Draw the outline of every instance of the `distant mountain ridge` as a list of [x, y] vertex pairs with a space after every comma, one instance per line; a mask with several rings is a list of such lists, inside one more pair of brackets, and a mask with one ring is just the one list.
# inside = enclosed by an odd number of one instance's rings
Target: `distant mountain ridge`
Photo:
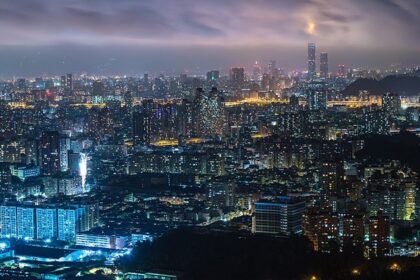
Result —
[[354, 82], [345, 88], [342, 93], [345, 95], [358, 95], [360, 90], [366, 90], [370, 92], [370, 94], [382, 94], [385, 92], [392, 92], [396, 93], [400, 95], [408, 96], [412, 96], [420, 94], [420, 76], [396, 75], [392, 75], [380, 80], [368, 79], [359, 79]]

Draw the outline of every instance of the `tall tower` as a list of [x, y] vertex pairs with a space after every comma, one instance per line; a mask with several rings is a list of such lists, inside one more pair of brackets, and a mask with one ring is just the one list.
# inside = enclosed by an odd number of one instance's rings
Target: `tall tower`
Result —
[[73, 75], [71, 74], [67, 74], [66, 77], [66, 89], [71, 90], [73, 90]]
[[198, 88], [193, 102], [195, 106], [194, 111], [194, 118], [195, 134], [200, 137], [205, 137], [222, 136], [225, 123], [224, 115], [225, 115], [224, 99], [221, 93], [217, 90], [214, 86], [209, 93], [205, 93], [202, 88]]
[[55, 173], [60, 171], [60, 137], [58, 131], [43, 131], [40, 142], [41, 148], [40, 147], [41, 161], [41, 170], [43, 175], [52, 175]]
[[244, 68], [240, 67], [242, 68], [232, 68], [230, 72], [230, 77], [231, 85], [236, 89], [241, 89], [244, 83], [245, 79], [245, 77]]
[[134, 145], [148, 145], [151, 143], [152, 131], [152, 116], [153, 100], [144, 100], [142, 106], [139, 111], [133, 112], [133, 127]]
[[308, 79], [313, 79], [316, 75], [316, 47], [315, 43], [309, 43], [308, 46]]
[[325, 78], [324, 79], [328, 77], [328, 53], [324, 52], [320, 54], [320, 74], [321, 78]]

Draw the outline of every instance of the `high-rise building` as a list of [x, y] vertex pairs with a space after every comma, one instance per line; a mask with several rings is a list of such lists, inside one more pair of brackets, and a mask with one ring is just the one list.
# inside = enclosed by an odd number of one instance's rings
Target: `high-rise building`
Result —
[[6, 193], [7, 192], [10, 190], [11, 182], [11, 171], [9, 165], [9, 164], [4, 163], [0, 163], [0, 192]]
[[383, 215], [382, 211], [378, 211], [377, 216], [370, 217], [369, 222], [369, 257], [383, 257], [389, 254], [390, 250], [390, 225], [389, 218]]
[[312, 79], [316, 77], [316, 47], [315, 43], [309, 43], [308, 46], [308, 79]]
[[67, 74], [66, 77], [66, 89], [69, 90], [73, 90], [73, 75], [71, 74]]
[[311, 88], [307, 90], [306, 95], [306, 106], [309, 111], [327, 110], [327, 93], [324, 89], [320, 88]]
[[51, 240], [55, 239], [63, 241], [75, 242], [77, 232], [87, 231], [94, 227], [98, 218], [97, 204], [75, 205], [53, 205], [37, 206], [21, 204], [11, 205], [0, 205], [0, 224], [1, 232], [0, 236], [3, 238], [13, 238], [29, 240]]
[[213, 88], [209, 93], [205, 93], [202, 88], [198, 88], [194, 100], [194, 115], [195, 133], [197, 136], [204, 137], [222, 136], [224, 128], [225, 122], [225, 113], [224, 100], [221, 94], [217, 89], [218, 88]]
[[347, 74], [346, 71], [345, 65], [341, 65], [343, 64], [339, 65], [338, 66], [337, 76], [341, 78], [345, 78]]
[[398, 114], [400, 110], [401, 106], [401, 103], [398, 95], [393, 93], [388, 92], [383, 95], [382, 100], [382, 110], [386, 115], [387, 116], [391, 118], [395, 118]]
[[378, 110], [368, 110], [368, 109], [364, 111], [363, 116], [363, 122], [361, 128], [361, 134], [370, 134], [385, 135], [389, 135], [391, 126], [390, 123], [390, 117], [384, 111]]
[[361, 254], [363, 250], [364, 240], [364, 218], [362, 214], [356, 213], [351, 213], [353, 214], [348, 214], [343, 217], [342, 226], [343, 224], [342, 237], [342, 246], [344, 252], [348, 252], [354, 254]]
[[133, 127], [134, 145], [148, 145], [151, 143], [152, 131], [152, 126], [157, 124], [152, 124], [153, 102], [152, 100], [145, 100], [142, 105], [140, 109], [134, 112], [133, 113]]
[[242, 68], [232, 68], [230, 72], [230, 80], [232, 87], [234, 87], [236, 89], [241, 89], [243, 86], [245, 79], [245, 75], [244, 68], [240, 67]]
[[0, 218], [1, 232], [0, 236], [3, 238], [16, 238], [17, 236], [17, 229], [16, 225], [17, 217], [16, 206], [13, 206], [3, 205], [1, 206], [0, 207]]
[[252, 72], [253, 76], [252, 77], [253, 81], [259, 81], [261, 78], [261, 74], [262, 70], [260, 64], [259, 66], [258, 61], [256, 61], [252, 68]]
[[276, 79], [278, 74], [278, 71], [276, 67], [276, 62], [275, 60], [271, 60], [268, 65], [268, 72], [269, 76]]
[[195, 116], [194, 111], [194, 103], [187, 99], [183, 99], [182, 102], [181, 107], [180, 120], [179, 127], [180, 125], [179, 134], [183, 136], [183, 137], [190, 138], [193, 136], [194, 132], [194, 125], [195, 119], [194, 121]]
[[58, 209], [57, 212], [58, 232], [57, 239], [59, 240], [66, 241], [70, 241], [75, 240], [76, 236], [77, 228], [77, 224], [79, 217], [79, 212], [78, 210], [73, 208], [68, 208], [70, 209]]
[[320, 180], [322, 191], [325, 196], [325, 200], [330, 200], [328, 199], [334, 196], [338, 196], [342, 194], [342, 189], [341, 187], [343, 179], [344, 173], [344, 168], [342, 163], [338, 161], [334, 160], [335, 161], [327, 161], [320, 163]]
[[16, 237], [19, 239], [29, 240], [33, 240], [36, 239], [35, 230], [35, 209], [31, 207], [21, 206], [23, 207], [16, 207], [16, 221], [17, 233]]
[[328, 66], [328, 53], [324, 52], [320, 54], [320, 77], [326, 79], [324, 78], [328, 78], [329, 69]]
[[320, 209], [313, 207], [308, 209], [307, 213], [303, 214], [303, 233], [311, 242], [314, 250], [319, 252], [330, 253], [334, 251], [338, 251], [339, 245], [339, 219], [336, 214], [331, 213], [329, 208]]
[[302, 232], [302, 216], [305, 210], [305, 202], [296, 198], [284, 196], [279, 198], [275, 201], [260, 201], [255, 203], [255, 211], [254, 213], [252, 229], [254, 233], [284, 234], [288, 235], [300, 233]]
[[61, 170], [60, 161], [60, 134], [56, 131], [43, 131], [40, 142], [41, 168], [41, 173], [44, 175], [53, 175]]
[[62, 172], [66, 172], [68, 169], [68, 152], [70, 149], [70, 138], [66, 137], [61, 137], [60, 140], [60, 169]]
[[212, 70], [208, 72], [207, 71], [206, 79], [207, 77], [207, 82], [215, 82], [219, 80], [219, 71], [217, 70]]
[[65, 77], [64, 75], [60, 77], [60, 85], [62, 88], [66, 88], [67, 85], [66, 76]]
[[102, 81], [98, 80], [97, 80], [93, 82], [92, 89], [92, 95], [95, 96], [104, 96], [106, 95], [104, 83]]
[[37, 208], [36, 211], [36, 229], [37, 239], [42, 240], [51, 240], [57, 237], [57, 212], [56, 208], [50, 207], [46, 207], [44, 208]]

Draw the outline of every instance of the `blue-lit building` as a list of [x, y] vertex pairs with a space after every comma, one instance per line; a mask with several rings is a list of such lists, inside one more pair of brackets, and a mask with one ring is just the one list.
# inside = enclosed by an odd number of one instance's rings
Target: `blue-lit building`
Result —
[[54, 239], [57, 235], [57, 210], [54, 208], [37, 208], [36, 211], [36, 219], [37, 239], [42, 240], [50, 240]]
[[0, 206], [0, 215], [1, 233], [1, 237], [4, 238], [16, 238], [17, 234], [16, 221], [17, 219], [16, 206]]
[[260, 201], [255, 203], [255, 208], [252, 227], [253, 233], [280, 234], [284, 234], [288, 235], [293, 234], [298, 234], [302, 232], [302, 216], [305, 210], [305, 202], [297, 198], [283, 196], [274, 201]]
[[74, 241], [76, 238], [77, 229], [78, 225], [78, 221], [80, 216], [80, 210], [76, 208], [70, 208], [66, 209], [59, 209], [57, 210], [58, 232], [58, 240], [67, 241]]
[[22, 206], [24, 207], [16, 207], [17, 218], [16, 220], [17, 236], [15, 236], [19, 239], [29, 240], [33, 240], [36, 238], [35, 233], [35, 209], [31, 207], [26, 207]]
[[16, 205], [4, 205], [0, 206], [0, 214], [1, 238], [14, 238], [28, 240], [58, 240], [70, 242], [76, 242], [76, 233], [88, 230], [95, 226], [98, 216], [96, 205], [68, 205], [64, 206], [54, 205], [37, 206], [29, 205], [20, 204]]
[[25, 181], [27, 178], [39, 176], [40, 174], [40, 170], [39, 166], [31, 165], [11, 165], [10, 168], [11, 174], [14, 176], [18, 177], [21, 181]]

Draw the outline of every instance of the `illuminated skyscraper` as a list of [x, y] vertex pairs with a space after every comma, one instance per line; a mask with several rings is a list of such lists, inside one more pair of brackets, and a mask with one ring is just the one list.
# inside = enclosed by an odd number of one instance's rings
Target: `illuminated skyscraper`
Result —
[[325, 89], [321, 86], [319, 85], [310, 85], [310, 89], [307, 89], [306, 96], [306, 106], [309, 111], [327, 110], [327, 93]]
[[258, 61], [256, 61], [252, 68], [253, 73], [253, 77], [252, 77], [254, 81], [259, 81], [261, 78], [261, 69], [262, 71], [260, 64], [259, 66]]
[[0, 163], [0, 192], [6, 193], [7, 191], [8, 193], [11, 183], [11, 171], [9, 165], [9, 164], [4, 163]]
[[106, 96], [105, 87], [102, 81], [98, 80], [97, 80], [93, 82], [92, 89], [92, 95], [95, 96]]
[[382, 100], [382, 110], [387, 116], [391, 118], [395, 118], [398, 114], [400, 110], [401, 106], [400, 100], [398, 95], [393, 93], [388, 92], [383, 95]]
[[390, 225], [389, 218], [383, 215], [382, 211], [378, 211], [377, 216], [370, 217], [369, 222], [369, 257], [383, 257], [389, 254], [390, 246]]
[[69, 90], [73, 90], [73, 78], [72, 74], [67, 74], [66, 79], [66, 89]]
[[316, 47], [315, 43], [309, 43], [308, 46], [308, 79], [312, 79], [316, 77]]
[[337, 215], [332, 213], [329, 208], [323, 208], [311, 207], [303, 216], [303, 233], [309, 240], [312, 244], [314, 250], [319, 252], [330, 253], [338, 249], [339, 237], [339, 219]]
[[338, 77], [345, 78], [347, 73], [346, 74], [346, 70], [345, 65], [338, 65], [338, 69], [337, 74]]
[[244, 68], [232, 68], [230, 72], [230, 80], [232, 87], [234, 87], [236, 89], [241, 89], [244, 83], [245, 79], [245, 77]]
[[198, 88], [196, 94], [194, 101], [195, 108], [194, 113], [195, 135], [202, 137], [210, 136], [210, 137], [222, 135], [225, 123], [224, 100], [217, 88], [213, 88], [209, 93], [205, 93], [202, 88]]
[[66, 79], [66, 75], [65, 77], [64, 75], [60, 77], [60, 84], [62, 88], [66, 88], [67, 84]]
[[52, 208], [45, 207], [47, 208], [37, 208], [36, 211], [36, 227], [37, 239], [42, 240], [50, 240], [56, 238], [57, 234], [57, 212], [56, 208]]
[[324, 78], [328, 78], [328, 70], [329, 72], [328, 63], [328, 53], [324, 52], [320, 54], [320, 77], [326, 79]]
[[190, 101], [186, 99], [183, 99], [182, 101], [180, 118], [180, 127], [179, 131], [180, 135], [181, 135], [187, 138], [191, 138], [193, 136], [194, 132], [194, 123], [195, 119], [194, 110], [194, 104]]
[[268, 74], [272, 77], [277, 78], [277, 71], [278, 73], [276, 66], [276, 62], [275, 60], [271, 60], [268, 65]]
[[207, 82], [215, 82], [219, 80], [219, 71], [217, 70], [213, 70], [208, 72], [207, 71], [206, 79], [207, 77]]
[[352, 253], [356, 253], [360, 254], [362, 252], [364, 243], [364, 218], [362, 214], [348, 214], [343, 217], [343, 230], [342, 241], [343, 251]]
[[134, 112], [133, 113], [133, 125], [134, 145], [148, 145], [151, 143], [152, 131], [152, 124], [153, 100], [145, 100], [142, 105], [140, 109]]
[[70, 149], [70, 138], [65, 137], [61, 137], [63, 138], [60, 138], [60, 168], [62, 172], [66, 172], [68, 169], [68, 152]]
[[41, 150], [40, 148], [41, 154], [41, 170], [42, 174], [47, 175], [53, 175], [61, 170], [60, 163], [60, 137], [58, 131], [43, 131], [40, 142]]
[[5, 206], [0, 206], [0, 217], [1, 233], [1, 237], [4, 238], [16, 238], [17, 236], [17, 230], [16, 223], [17, 219], [16, 206], [11, 206], [3, 205]]
[[17, 228], [17, 238], [19, 239], [32, 240], [36, 239], [35, 232], [35, 209], [31, 207], [27, 207], [23, 206], [24, 207], [18, 207], [16, 208], [17, 216], [16, 222]]

